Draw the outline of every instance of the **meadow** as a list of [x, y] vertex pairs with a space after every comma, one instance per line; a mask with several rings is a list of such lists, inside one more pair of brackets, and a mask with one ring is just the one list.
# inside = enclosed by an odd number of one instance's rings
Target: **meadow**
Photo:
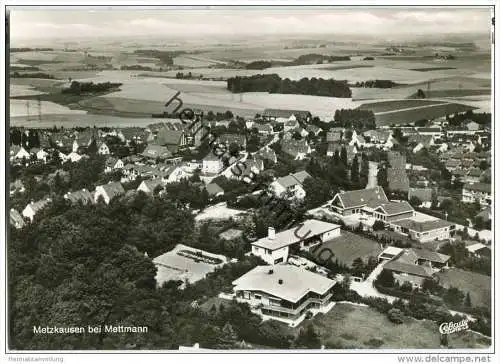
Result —
[[461, 290], [470, 294], [471, 300], [473, 306], [480, 306], [491, 307], [491, 277], [484, 275], [455, 268], [452, 268], [445, 271], [438, 273], [439, 281], [440, 284], [447, 288], [452, 287], [460, 287]]

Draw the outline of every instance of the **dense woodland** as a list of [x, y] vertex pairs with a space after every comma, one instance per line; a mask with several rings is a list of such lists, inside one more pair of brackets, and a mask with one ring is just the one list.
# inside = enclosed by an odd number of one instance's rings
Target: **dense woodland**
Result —
[[353, 128], [359, 131], [364, 130], [376, 129], [375, 116], [373, 111], [369, 110], [347, 109], [337, 109], [334, 114], [334, 121], [344, 128]]
[[257, 75], [246, 77], [232, 77], [227, 79], [227, 89], [234, 93], [249, 92], [263, 92], [287, 94], [298, 94], [335, 97], [344, 98], [349, 98], [352, 96], [351, 91], [346, 81], [338, 81], [331, 79], [327, 80], [320, 78], [303, 78], [298, 81], [293, 81], [289, 79], [282, 79], [276, 74], [270, 74], [268, 75]]
[[70, 87], [62, 89], [62, 94], [74, 94], [78, 95], [88, 93], [97, 93], [104, 92], [115, 89], [121, 86], [123, 83], [115, 83], [107, 82], [101, 83], [72, 81]]

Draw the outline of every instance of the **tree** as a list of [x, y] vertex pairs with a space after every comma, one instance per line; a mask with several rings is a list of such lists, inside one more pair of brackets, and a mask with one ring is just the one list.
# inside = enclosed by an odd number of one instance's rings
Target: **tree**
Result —
[[387, 313], [387, 316], [390, 321], [397, 324], [402, 324], [403, 322], [404, 316], [400, 309], [395, 308], [391, 308]]
[[348, 166], [347, 151], [346, 147], [344, 146], [342, 146], [340, 154], [340, 160], [343, 164], [344, 166]]
[[385, 189], [388, 187], [387, 172], [386, 168], [383, 167], [378, 170], [377, 179], [377, 184]]
[[306, 329], [302, 328], [301, 329], [294, 343], [296, 348], [303, 348], [316, 349], [321, 348], [321, 343], [319, 335], [315, 330], [313, 325], [309, 324]]
[[424, 91], [422, 89], [418, 89], [417, 92], [417, 98], [423, 99], [426, 98]]
[[355, 259], [354, 260], [352, 264], [352, 269], [354, 274], [359, 277], [363, 277], [363, 276], [365, 272], [365, 265], [363, 260], [359, 257]]
[[372, 227], [374, 231], [378, 231], [386, 229], [385, 228], [385, 223], [381, 220], [376, 220], [373, 225], [373, 227]]
[[408, 292], [406, 293], [412, 292], [413, 288], [410, 282], [404, 282], [401, 286], [400, 288], [402, 292]]
[[464, 300], [464, 306], [468, 308], [471, 308], [472, 306], [470, 294], [468, 291]]
[[412, 206], [417, 207], [421, 205], [422, 203], [422, 201], [416, 196], [412, 196], [409, 201]]
[[325, 180], [317, 178], [306, 178], [303, 183], [303, 188], [305, 192], [304, 203], [307, 208], [312, 208], [317, 207], [321, 205], [327, 201], [332, 198], [331, 187]]
[[381, 273], [378, 276], [375, 281], [375, 283], [384, 287], [393, 287], [395, 283], [395, 279], [392, 272], [386, 269], [383, 269]]
[[354, 186], [359, 187], [360, 178], [359, 171], [359, 162], [357, 157], [355, 157], [351, 165], [351, 182]]
[[236, 344], [238, 340], [238, 336], [233, 327], [229, 322], [227, 322], [222, 329], [221, 333], [218, 339], [218, 344], [216, 344], [215, 348], [224, 350], [225, 349], [234, 349]]

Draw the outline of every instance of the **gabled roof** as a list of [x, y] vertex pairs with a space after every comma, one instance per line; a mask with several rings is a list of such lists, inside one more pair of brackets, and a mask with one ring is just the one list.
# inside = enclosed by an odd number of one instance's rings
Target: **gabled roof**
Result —
[[384, 269], [392, 271], [399, 273], [406, 273], [410, 275], [421, 276], [419, 277], [430, 278], [435, 273], [431, 268], [419, 265], [407, 263], [400, 262], [398, 259], [394, 261], [390, 261], [384, 265]]
[[278, 183], [283, 187], [286, 188], [297, 185], [297, 184], [302, 185], [305, 179], [310, 178], [312, 177], [305, 171], [301, 171], [282, 177], [278, 178], [276, 181]]
[[409, 212], [413, 212], [414, 210], [411, 205], [407, 202], [406, 201], [402, 201], [400, 202], [391, 202], [383, 204], [382, 204], [376, 209], [381, 209], [389, 216], [397, 215], [403, 213]]
[[286, 153], [295, 156], [299, 153], [308, 153], [310, 149], [310, 148], [306, 140], [299, 140], [292, 139], [288, 140], [283, 140], [281, 144], [282, 150]]
[[172, 156], [172, 154], [168, 149], [168, 148], [164, 146], [149, 144], [146, 148], [141, 154], [143, 156], [149, 158], [168, 158]]
[[365, 206], [365, 205], [370, 204], [374, 206], [377, 206], [384, 203], [388, 203], [389, 201], [386, 196], [384, 190], [379, 186], [369, 189], [365, 189], [349, 191], [341, 192], [337, 194], [344, 208], [349, 208]]
[[170, 145], [177, 146], [180, 144], [183, 133], [184, 135], [184, 130], [180, 129], [182, 130], [169, 129], [166, 127], [162, 127], [158, 132], [156, 143], [160, 145]]
[[302, 240], [301, 236], [305, 236], [308, 238], [336, 229], [340, 228], [340, 226], [335, 224], [313, 219], [309, 219], [300, 224], [300, 225], [284, 231], [276, 233], [274, 238], [270, 239], [267, 237], [262, 238], [252, 243], [252, 245], [272, 250], [279, 249], [296, 243]]
[[11, 225], [13, 225], [16, 227], [21, 228], [25, 226], [25, 222], [22, 216], [17, 210], [12, 208], [10, 211], [9, 221]]
[[313, 292], [319, 295], [323, 295], [335, 285], [335, 281], [302, 268], [291, 265], [276, 265], [274, 266], [258, 266], [232, 282], [234, 286], [234, 290], [259, 291], [278, 298], [291, 302], [296, 302], [309, 293]]
[[491, 194], [491, 184], [481, 183], [475, 183], [473, 184], [465, 185], [464, 184], [463, 189], [480, 192], [489, 193]]
[[[224, 194], [224, 191], [220, 186], [215, 183], [210, 183], [204, 187], [206, 190], [210, 197], [211, 196], [215, 196], [220, 193]], [[202, 187], [203, 189], [203, 186], [201, 186]]]
[[218, 143], [227, 144], [237, 144], [241, 146], [242, 146], [246, 144], [246, 139], [245, 135], [237, 134], [231, 134], [227, 133], [219, 136], [218, 135], [217, 141]]
[[154, 191], [154, 189], [158, 186], [162, 186], [163, 184], [163, 182], [161, 178], [155, 178], [157, 179], [152, 179], [146, 180], [142, 182], [150, 191]]
[[436, 252], [430, 250], [424, 249], [409, 249], [414, 252], [418, 259], [422, 259], [428, 261], [440, 263], [446, 263], [450, 258], [450, 256]]
[[393, 223], [393, 224], [418, 232], [426, 232], [446, 227], [449, 227], [454, 225], [453, 223], [443, 220], [439, 219], [427, 221], [418, 221], [407, 219], [401, 220]]
[[387, 176], [388, 186], [390, 190], [395, 191], [400, 191], [407, 192], [409, 189], [409, 179], [406, 173], [406, 169], [394, 168], [387, 168]]
[[485, 245], [481, 243], [476, 243], [471, 245], [470, 245], [465, 248], [468, 250], [468, 251], [473, 253], [479, 250], [484, 249], [490, 249], [491, 251], [491, 247]]
[[77, 203], [81, 202], [82, 204], [86, 205], [93, 202], [93, 198], [92, 194], [88, 190], [84, 189], [81, 190], [72, 192], [65, 193], [64, 198], [68, 200], [72, 203]]
[[121, 195], [125, 193], [125, 191], [121, 183], [119, 182], [112, 182], [114, 183], [110, 183], [97, 187], [102, 187], [106, 193], [109, 198], [111, 199], [114, 197]]
[[118, 158], [112, 157], [108, 157], [105, 162], [105, 166], [108, 167], [114, 167], [118, 161]]
[[328, 131], [326, 137], [326, 141], [330, 143], [331, 142], [337, 142], [341, 140], [342, 138], [342, 131]]
[[432, 201], [433, 189], [431, 188], [410, 188], [408, 194], [408, 200], [409, 200], [413, 197], [417, 197], [420, 201], [424, 202], [428, 202]]
[[26, 207], [27, 209], [28, 205], [32, 210], [35, 213], [41, 210], [48, 205], [51, 201], [51, 199], [50, 198], [46, 198], [38, 201], [29, 203]]

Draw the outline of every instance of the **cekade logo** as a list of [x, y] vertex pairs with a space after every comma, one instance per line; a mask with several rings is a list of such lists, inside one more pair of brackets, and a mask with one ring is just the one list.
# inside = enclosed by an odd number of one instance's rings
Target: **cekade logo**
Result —
[[469, 320], [465, 319], [459, 322], [453, 322], [443, 323], [439, 326], [439, 330], [441, 334], [449, 334], [461, 331], [468, 330], [469, 328], [468, 321]]

